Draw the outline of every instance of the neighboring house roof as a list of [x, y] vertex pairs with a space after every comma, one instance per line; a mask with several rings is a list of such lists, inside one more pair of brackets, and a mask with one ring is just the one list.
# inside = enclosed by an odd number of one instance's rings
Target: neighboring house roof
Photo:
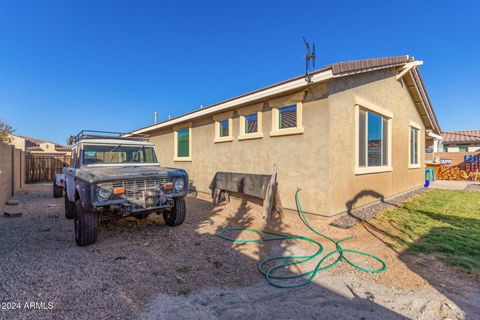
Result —
[[44, 151], [44, 150], [40, 148], [40, 144], [48, 142], [49, 143], [51, 143], [55, 145], [55, 151], [70, 151], [71, 149], [70, 147], [62, 145], [49, 141], [42, 140], [35, 138], [30, 137], [21, 135], [14, 135], [17, 137], [21, 138], [25, 140], [25, 149], [28, 151]]
[[480, 143], [480, 130], [463, 130], [461, 131], [448, 131], [442, 132], [443, 144], [463, 144]]
[[[246, 93], [241, 95], [167, 120], [132, 131], [130, 134], [136, 134], [148, 132], [153, 130], [160, 129], [192, 120], [199, 117], [212, 114], [226, 110], [233, 107], [244, 105], [292, 91], [306, 89], [309, 85], [338, 77], [347, 76], [353, 74], [373, 71], [376, 70], [402, 66], [406, 68], [408, 64], [415, 61], [413, 57], [407, 55], [400, 56], [340, 62], [328, 65], [320, 69], [310, 73], [311, 79], [310, 83], [305, 82], [305, 75], [298, 76], [263, 88]], [[409, 90], [415, 90], [419, 98], [415, 103], [422, 106], [425, 112], [420, 115], [429, 123], [429, 128], [439, 133], [441, 132], [440, 127], [424, 85], [423, 81], [417, 68], [409, 68], [408, 71], [412, 78], [412, 84], [408, 86]]]

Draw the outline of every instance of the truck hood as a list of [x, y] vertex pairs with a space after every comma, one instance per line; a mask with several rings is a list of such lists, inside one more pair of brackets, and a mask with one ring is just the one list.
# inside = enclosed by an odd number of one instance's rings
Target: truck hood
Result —
[[166, 168], [164, 167], [152, 165], [153, 166], [133, 166], [119, 166], [97, 167], [87, 167], [76, 169], [76, 176], [81, 179], [91, 182], [91, 183], [125, 179], [145, 178], [168, 177], [188, 177], [185, 171], [181, 169]]

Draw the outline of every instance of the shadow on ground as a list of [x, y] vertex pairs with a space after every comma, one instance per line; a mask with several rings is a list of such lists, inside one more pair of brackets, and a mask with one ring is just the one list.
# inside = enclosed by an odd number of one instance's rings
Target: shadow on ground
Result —
[[[469, 230], [480, 230], [480, 219], [461, 219], [438, 212], [434, 212], [409, 208], [408, 205], [388, 203], [381, 194], [368, 190], [362, 192], [348, 203], [349, 213], [352, 217], [361, 221], [361, 226], [370, 234], [382, 242], [398, 254], [399, 259], [407, 265], [410, 270], [419, 275], [440, 292], [457, 304], [463, 312], [466, 319], [480, 319], [480, 275], [468, 275], [465, 270], [469, 267], [466, 262], [478, 264], [478, 261], [473, 261], [466, 257], [453, 258], [453, 254], [461, 252], [479, 255], [480, 247], [465, 239], [470, 235]], [[448, 227], [434, 228], [421, 238], [417, 240], [407, 229], [396, 227], [391, 221], [386, 229], [365, 220], [361, 220], [351, 212], [357, 200], [365, 196], [372, 196], [385, 203], [411, 211], [415, 210], [415, 212], [448, 225]], [[434, 252], [442, 252], [442, 254], [425, 254], [421, 253], [425, 247], [432, 248]], [[399, 250], [395, 249], [400, 246], [408, 249]], [[464, 268], [458, 270], [455, 266]], [[464, 244], [458, 246], [458, 242]], [[449, 239], [452, 241], [444, 241]], [[449, 305], [448, 307], [455, 308]]]
[[[53, 302], [53, 310], [2, 310], [0, 318], [9, 319], [49, 318], [66, 319], [118, 318], [131, 319], [140, 316], [149, 303], [152, 307], [160, 296], [163, 309], [151, 309], [142, 316], [162, 319], [203, 318], [295, 318], [402, 319], [401, 315], [379, 305], [367, 297], [341, 295], [316, 284], [293, 290], [276, 289], [265, 284], [263, 277], [256, 270], [258, 260], [240, 252], [241, 248], [219, 238], [216, 234], [221, 228], [228, 226], [249, 226], [255, 218], [246, 201], [237, 210], [225, 212], [220, 208], [213, 208], [209, 201], [191, 198], [187, 200], [188, 214], [186, 222], [178, 228], [167, 227], [160, 216], [154, 215], [144, 220], [126, 219], [101, 226], [98, 242], [92, 246], [80, 248], [75, 245], [73, 234], [73, 222], [63, 217], [63, 199], [52, 199], [50, 184], [28, 186], [25, 193], [18, 196], [24, 207], [23, 217], [15, 219], [0, 218], [0, 301], [39, 302]], [[264, 222], [270, 229], [281, 231], [281, 218], [273, 217]], [[271, 254], [271, 248], [259, 246], [251, 253], [261, 258]], [[189, 307], [179, 308], [178, 301], [188, 301]], [[276, 247], [275, 254], [282, 254], [282, 248]], [[296, 298], [300, 292], [302, 299]]]

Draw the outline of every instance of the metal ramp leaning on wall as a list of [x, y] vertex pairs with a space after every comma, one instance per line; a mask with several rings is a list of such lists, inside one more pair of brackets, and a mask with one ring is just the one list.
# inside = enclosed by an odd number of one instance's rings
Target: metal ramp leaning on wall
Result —
[[229, 199], [229, 192], [246, 195], [263, 200], [263, 217], [265, 218], [271, 215], [273, 211], [280, 212], [282, 211], [282, 207], [279, 195], [277, 191], [277, 169], [275, 165], [272, 174], [270, 175], [243, 173], [225, 172], [217, 172], [212, 181], [209, 188], [211, 189], [212, 193], [213, 204], [217, 205], [223, 197], [228, 203]]

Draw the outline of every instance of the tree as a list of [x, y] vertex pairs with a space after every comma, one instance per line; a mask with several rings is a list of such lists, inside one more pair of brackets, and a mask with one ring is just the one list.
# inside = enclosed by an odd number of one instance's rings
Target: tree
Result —
[[4, 121], [0, 120], [0, 142], [6, 143], [10, 143], [11, 141], [10, 134], [14, 132], [14, 129], [6, 123]]

